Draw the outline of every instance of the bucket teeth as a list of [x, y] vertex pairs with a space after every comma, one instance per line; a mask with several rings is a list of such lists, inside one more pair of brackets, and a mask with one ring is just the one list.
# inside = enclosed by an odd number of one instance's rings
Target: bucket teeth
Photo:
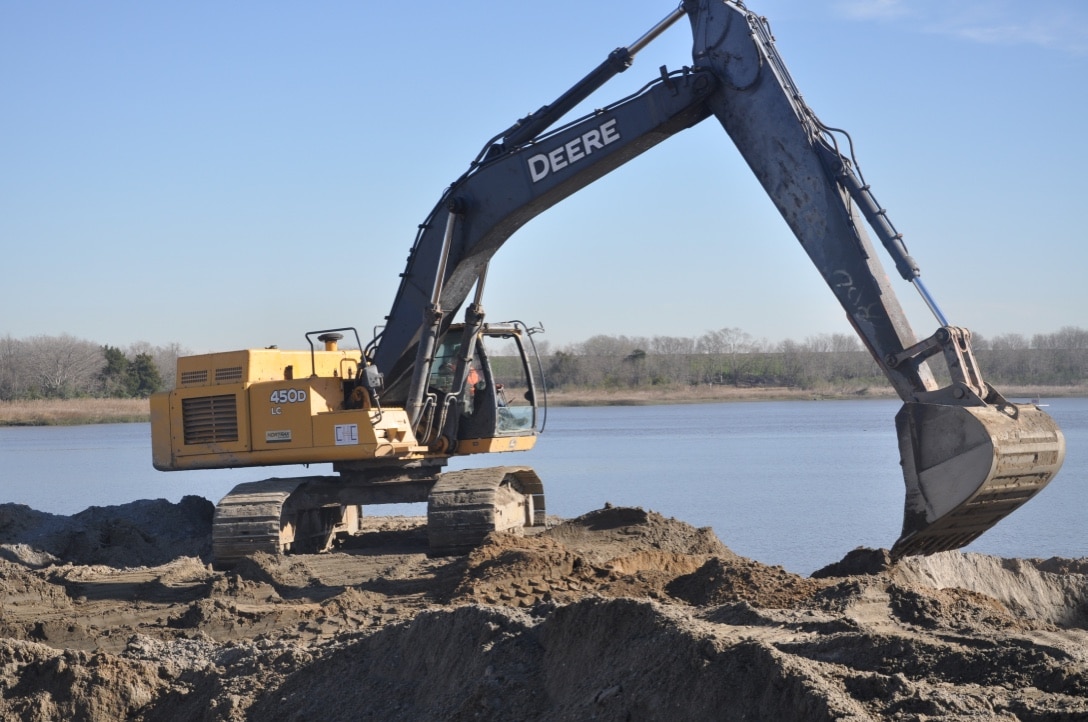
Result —
[[970, 406], [906, 403], [895, 417], [906, 491], [903, 531], [891, 550], [894, 558], [935, 553], [964, 547], [1041, 491], [1057, 473], [1064, 459], [1065, 441], [1061, 431], [1050, 417], [1033, 405]]

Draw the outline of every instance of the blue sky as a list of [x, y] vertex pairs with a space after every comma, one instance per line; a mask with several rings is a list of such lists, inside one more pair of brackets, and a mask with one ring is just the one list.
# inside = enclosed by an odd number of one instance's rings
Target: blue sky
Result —
[[[111, 345], [178, 343], [196, 352], [268, 345], [299, 347], [307, 330], [355, 324], [365, 337], [387, 312], [417, 225], [490, 136], [559, 95], [618, 46], [629, 44], [676, 6], [649, 0], [556, 0], [545, 5], [478, 0], [453, 3], [306, 2], [74, 3], [0, 1], [0, 241], [4, 270], [0, 293], [0, 337], [68, 334]], [[949, 321], [986, 335], [1050, 332], [1066, 325], [1088, 326], [1082, 168], [1088, 166], [1084, 129], [1088, 51], [1088, 6], [1076, 0], [1009, 2], [751, 0], [749, 8], [768, 17], [781, 53], [807, 101], [825, 123], [851, 132], [866, 179], [900, 231]], [[690, 336], [729, 326], [769, 341], [851, 331], [841, 311], [715, 120], [711, 120], [666, 142], [541, 216], [513, 237], [491, 264], [486, 301], [489, 318], [544, 322], [553, 348], [603, 334]], [[640, 54], [632, 68], [591, 99], [598, 106], [616, 100], [658, 75], [658, 67], [690, 65], [690, 34], [685, 20]], [[911, 310], [917, 332], [928, 336], [936, 324], [925, 311]], [[896, 284], [908, 308], [918, 308], [912, 288]]]

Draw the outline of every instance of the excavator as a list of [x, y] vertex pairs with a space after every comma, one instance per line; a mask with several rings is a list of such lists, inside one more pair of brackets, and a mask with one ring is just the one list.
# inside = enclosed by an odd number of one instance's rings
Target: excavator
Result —
[[[162, 471], [331, 463], [333, 474], [251, 481], [237, 485], [217, 505], [213, 525], [213, 562], [223, 568], [257, 553], [317, 552], [329, 548], [338, 534], [358, 532], [363, 507], [373, 504], [426, 502], [430, 551], [436, 555], [465, 553], [494, 531], [528, 532], [545, 524], [544, 483], [531, 467], [516, 465], [443, 471], [453, 456], [529, 450], [543, 427], [547, 393], [532, 337], [536, 330], [518, 322], [486, 322], [482, 298], [490, 260], [508, 238], [534, 217], [659, 143], [713, 116], [721, 124], [844, 310], [849, 322], [904, 403], [895, 420], [906, 494], [902, 532], [891, 548], [895, 558], [962, 548], [1037, 494], [1056, 475], [1064, 459], [1065, 440], [1055, 421], [1035, 405], [1010, 402], [982, 378], [967, 328], [951, 325], [920, 278], [920, 269], [860, 172], [848, 134], [823, 124], [805, 104], [774, 44], [768, 23], [737, 0], [686, 0], [628, 47], [620, 47], [566, 92], [488, 140], [467, 171], [450, 185], [419, 228], [389, 314], [366, 346], [353, 326], [306, 332], [308, 350], [250, 349], [178, 358], [176, 388], [151, 397], [153, 465]], [[576, 119], [559, 122], [613, 77], [629, 68], [636, 54], [683, 17], [691, 24], [692, 65], [660, 72], [638, 91]], [[902, 279], [914, 286], [935, 319], [936, 330], [924, 339], [914, 335], [868, 233], [877, 237]], [[488, 356], [488, 343], [517, 351]]]

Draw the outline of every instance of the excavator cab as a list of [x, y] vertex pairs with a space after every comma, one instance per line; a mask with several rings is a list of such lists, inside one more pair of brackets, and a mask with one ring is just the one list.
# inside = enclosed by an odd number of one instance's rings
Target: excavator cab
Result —
[[[536, 384], [531, 366], [539, 363], [525, 327], [519, 324], [485, 325], [466, 341], [463, 326], [455, 323], [436, 347], [427, 382], [427, 396], [417, 435], [433, 444], [438, 441], [438, 429], [442, 429], [443, 444], [458, 454], [464, 454], [527, 450], [533, 446], [544, 415], [544, 398]], [[488, 353], [488, 342], [496, 353]], [[472, 346], [468, 353], [463, 352], [466, 345]]]

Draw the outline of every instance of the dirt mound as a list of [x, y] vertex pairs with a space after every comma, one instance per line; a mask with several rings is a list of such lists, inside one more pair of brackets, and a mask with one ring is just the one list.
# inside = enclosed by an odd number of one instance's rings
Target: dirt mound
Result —
[[872, 549], [860, 547], [850, 552], [842, 559], [814, 572], [811, 576], [815, 578], [843, 577], [848, 576], [877, 574], [888, 571], [893, 565], [890, 550], [884, 549]]
[[469, 555], [463, 577], [453, 595], [453, 601], [528, 607], [544, 602], [568, 603], [589, 594], [617, 597], [664, 598], [664, 588], [678, 576], [692, 573], [714, 555], [737, 559], [708, 529], [696, 529], [682, 522], [640, 509], [607, 507], [551, 528], [536, 536], [526, 537], [510, 534], [491, 534], [483, 545]]
[[906, 623], [930, 629], [951, 629], [969, 632], [988, 627], [999, 629], [1033, 629], [1045, 626], [1019, 617], [1001, 602], [993, 597], [959, 588], [935, 589], [924, 587], [906, 587], [891, 585], [888, 589], [891, 610], [896, 618]]
[[[645, 601], [588, 599], [558, 608], [547, 616], [535, 617], [498, 607], [471, 606], [421, 614], [409, 624], [377, 633], [312, 664], [269, 691], [249, 710], [253, 718], [271, 720], [316, 719], [336, 720], [493, 719], [549, 720], [554, 719], [723, 719], [723, 713], [734, 719], [847, 719], [864, 711], [836, 686], [829, 687], [805, 664], [785, 664], [772, 648], [761, 643], [708, 639], [699, 623], [670, 609]], [[368, 685], [342, 685], [344, 678], [367, 679]]]
[[[959, 588], [998, 600], [1008, 612], [1020, 618], [1037, 620], [1041, 623], [1088, 629], [1088, 576], [1080, 572], [1046, 571], [1057, 567], [1052, 563], [1033, 560], [1003, 559], [981, 555], [947, 552], [925, 557], [911, 557], [895, 567], [891, 576], [897, 583], [910, 588], [930, 589]], [[1072, 568], [1083, 568], [1083, 565], [1068, 565]]]
[[0, 557], [31, 566], [45, 566], [61, 560], [74, 564], [101, 564], [117, 567], [152, 566], [166, 563], [180, 556], [206, 556], [210, 551], [210, 533], [214, 504], [200, 497], [186, 496], [177, 505], [163, 500], [145, 500], [114, 507], [92, 507], [70, 517], [41, 513], [19, 504], [0, 504]]
[[16, 719], [28, 722], [53, 722], [57, 720], [112, 720], [131, 719], [163, 693], [168, 684], [159, 675], [160, 664], [153, 661], [135, 660], [109, 655], [70, 650], [60, 651], [38, 643], [0, 639], [0, 688], [5, 692], [0, 707], [5, 719]]
[[736, 602], [745, 602], [753, 606], [777, 609], [793, 608], [811, 602], [812, 596], [828, 585], [787, 572], [781, 567], [770, 567], [751, 560], [742, 558], [724, 559], [716, 557], [709, 560], [693, 573], [677, 578], [667, 586], [667, 591], [674, 597], [697, 606], [719, 605]]
[[711, 533], [643, 509], [603, 508], [530, 537], [496, 533], [466, 558], [429, 558], [423, 519], [366, 517], [363, 531], [329, 554], [281, 557], [259, 555], [226, 572], [214, 572], [201, 555], [209, 542], [210, 503], [194, 500], [175, 505], [145, 501], [61, 518], [6, 504], [0, 511], [0, 719], [194, 720], [635, 719], [916, 720], [931, 719], [1088, 719], [1088, 580], [1082, 560], [1011, 560], [951, 552], [892, 564], [886, 550], [856, 550], [810, 579], [734, 555]]
[[592, 563], [599, 563], [639, 551], [657, 551], [695, 555], [735, 556], [715, 535], [709, 527], [695, 529], [686, 523], [638, 508], [606, 506], [544, 531], [545, 536], [584, 556]]

